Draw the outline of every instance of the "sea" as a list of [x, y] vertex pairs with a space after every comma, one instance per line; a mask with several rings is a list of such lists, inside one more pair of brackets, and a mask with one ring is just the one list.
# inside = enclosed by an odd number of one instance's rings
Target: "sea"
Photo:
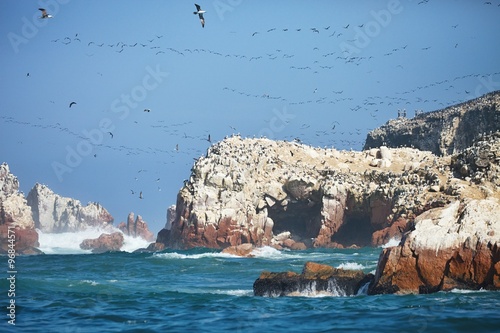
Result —
[[40, 234], [41, 248], [46, 255], [15, 257], [15, 274], [8, 274], [8, 256], [1, 256], [4, 277], [0, 284], [3, 313], [0, 332], [252, 332], [500, 332], [500, 292], [480, 290], [457, 290], [424, 295], [380, 295], [370, 296], [363, 292], [355, 296], [325, 295], [308, 289], [298, 296], [269, 298], [254, 296], [252, 286], [262, 271], [293, 271], [300, 273], [305, 263], [311, 261], [349, 269], [361, 269], [367, 273], [375, 271], [381, 248], [343, 249], [312, 249], [301, 251], [278, 250], [268, 247], [255, 250], [251, 259], [224, 254], [215, 249], [167, 250], [156, 253], [141, 253], [133, 251], [147, 245], [142, 241], [126, 237], [124, 251], [96, 254], [81, 250], [78, 245], [89, 232], [68, 234]]

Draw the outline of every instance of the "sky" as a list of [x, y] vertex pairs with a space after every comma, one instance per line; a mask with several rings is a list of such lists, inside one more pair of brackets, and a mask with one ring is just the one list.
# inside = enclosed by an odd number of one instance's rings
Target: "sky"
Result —
[[[135, 1], [61, 0], [27, 1], [7, 0], [1, 2], [0, 21], [0, 162], [9, 163], [11, 172], [19, 178], [21, 189], [26, 195], [37, 182], [48, 186], [57, 194], [86, 202], [99, 202], [115, 217], [115, 225], [127, 218], [129, 212], [141, 215], [155, 234], [164, 226], [167, 208], [173, 204], [196, 159], [204, 155], [209, 147], [228, 136], [259, 137], [290, 141], [296, 139], [309, 146], [361, 150], [368, 132], [397, 117], [398, 110], [406, 109], [408, 117], [413, 117], [416, 110], [433, 111], [477, 97], [500, 88], [500, 1], [403, 0], [377, 1], [221, 0], [199, 1], [206, 22], [203, 29], [192, 2], [151, 0]], [[45, 8], [52, 18], [40, 19], [40, 7]]]

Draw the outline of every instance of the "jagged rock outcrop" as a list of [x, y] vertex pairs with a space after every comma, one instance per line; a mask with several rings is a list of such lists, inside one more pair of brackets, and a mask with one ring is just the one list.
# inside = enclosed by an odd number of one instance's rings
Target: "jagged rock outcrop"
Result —
[[116, 227], [120, 230], [126, 235], [134, 237], [139, 237], [144, 239], [149, 242], [154, 242], [155, 238], [154, 234], [150, 231], [146, 222], [142, 220], [142, 218], [139, 214], [134, 221], [134, 213], [132, 212], [128, 214], [127, 223], [122, 222]]
[[[30, 207], [28, 206], [23, 194], [19, 192], [19, 180], [10, 171], [9, 166], [5, 163], [0, 164], [0, 253], [4, 254], [8, 253], [9, 245], [15, 244], [16, 254], [36, 254], [41, 252], [35, 248], [39, 247], [38, 234], [35, 229], [35, 225]], [[13, 234], [15, 238], [8, 237]]]
[[[278, 248], [335, 247], [378, 245], [388, 240], [387, 235], [394, 235], [396, 230], [401, 234], [407, 226], [403, 222], [393, 225], [400, 217], [408, 221], [418, 214], [434, 206], [442, 206], [452, 199], [443, 190], [449, 178], [450, 163], [449, 159], [438, 157], [431, 153], [409, 148], [389, 149], [376, 149], [360, 152], [315, 148], [293, 142], [274, 141], [266, 139], [243, 139], [239, 137], [231, 137], [212, 146], [207, 155], [196, 162], [189, 180], [178, 194], [176, 216], [169, 229], [161, 229], [156, 242], [172, 248], [206, 247], [221, 248], [247, 243], [259, 246], [270, 245]], [[388, 161], [374, 166], [372, 162], [377, 159]]]
[[[408, 123], [400, 128], [417, 128], [424, 143], [419, 148], [433, 150], [439, 154], [407, 147], [393, 148], [382, 146], [360, 152], [315, 148], [295, 142], [274, 141], [266, 139], [243, 139], [238, 136], [228, 138], [210, 147], [206, 155], [196, 161], [190, 177], [178, 194], [175, 218], [168, 229], [160, 230], [156, 243], [173, 248], [209, 247], [221, 249], [246, 243], [261, 246], [269, 245], [278, 248], [300, 249], [314, 247], [378, 246], [410, 230], [416, 217], [429, 209], [445, 206], [455, 200], [468, 199], [500, 198], [500, 131], [477, 137], [468, 137], [469, 133], [498, 127], [500, 92], [495, 92], [474, 100], [420, 117], [409, 125], [410, 120], [397, 120]], [[399, 127], [395, 128], [389, 126], [382, 131], [398, 136]], [[430, 146], [430, 142], [437, 142], [438, 146]], [[409, 144], [411, 135], [404, 141]]]
[[257, 296], [276, 297], [281, 296], [315, 296], [319, 295], [342, 296], [349, 296], [356, 295], [362, 287], [368, 284], [374, 276], [370, 274], [365, 274], [361, 271], [338, 269], [327, 265], [311, 262], [307, 262], [304, 266], [302, 273], [300, 274], [293, 272], [281, 272], [277, 273], [269, 272], [263, 272], [253, 285], [254, 295]]
[[455, 289], [500, 289], [500, 201], [496, 198], [456, 201], [444, 207], [432, 209], [418, 216], [414, 223], [414, 230], [406, 234], [399, 246], [384, 249], [380, 256], [374, 283], [369, 288], [369, 294], [392, 293], [425, 293]]
[[500, 131], [500, 91], [496, 91], [475, 99], [437, 111], [420, 114], [411, 119], [400, 117], [390, 121], [385, 125], [370, 132], [367, 136], [364, 150], [385, 145], [391, 148], [409, 146], [428, 151], [440, 156], [456, 154], [471, 146], [473, 142], [486, 133]]
[[92, 250], [92, 253], [102, 253], [112, 251], [119, 251], [123, 245], [124, 241], [124, 237], [122, 232], [115, 232], [110, 234], [101, 234], [98, 238], [94, 239], [86, 239], [80, 244], [80, 248], [84, 250]]
[[84, 230], [89, 227], [98, 227], [105, 228], [111, 226], [114, 219], [108, 211], [98, 203], [88, 203], [85, 207], [77, 200], [70, 198], [62, 197], [56, 194], [46, 186], [37, 183], [28, 194], [27, 201], [32, 210], [35, 227], [46, 233], [73, 232]]

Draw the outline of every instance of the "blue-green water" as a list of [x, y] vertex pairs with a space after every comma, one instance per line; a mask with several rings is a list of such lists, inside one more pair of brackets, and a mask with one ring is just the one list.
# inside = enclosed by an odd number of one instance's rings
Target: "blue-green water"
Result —
[[[203, 249], [157, 253], [55, 254], [17, 257], [15, 289], [15, 326], [9, 325], [5, 309], [0, 328], [0, 332], [239, 332], [418, 332], [485, 332], [500, 331], [500, 293], [487, 291], [459, 291], [426, 295], [390, 295], [338, 297], [333, 296], [266, 298], [253, 296], [252, 285], [263, 270], [274, 271], [290, 270], [300, 272], [306, 261], [316, 261], [337, 267], [360, 268], [369, 273], [375, 269], [380, 249], [367, 248], [356, 250], [312, 250], [295, 252], [266, 249], [254, 258], [241, 258], [224, 255], [216, 251]], [[9, 303], [7, 279], [1, 279], [1, 290], [4, 310]], [[7, 257], [0, 257], [5, 263], [7, 268]], [[4, 276], [9, 277], [5, 267]]]

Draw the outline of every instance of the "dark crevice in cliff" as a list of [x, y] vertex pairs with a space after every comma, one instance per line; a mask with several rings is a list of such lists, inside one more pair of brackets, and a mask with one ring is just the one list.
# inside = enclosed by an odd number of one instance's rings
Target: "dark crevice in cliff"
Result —
[[369, 214], [366, 212], [357, 212], [350, 214], [346, 212], [342, 226], [339, 229], [331, 238], [332, 242], [340, 244], [346, 247], [354, 245], [362, 247], [369, 246], [371, 245], [373, 232], [375, 231], [371, 223]]
[[311, 239], [317, 237], [321, 226], [321, 203], [309, 200], [302, 200], [298, 201], [291, 201], [284, 207], [278, 204], [268, 208], [269, 217], [274, 221], [273, 234], [275, 235], [287, 231], [291, 233], [294, 239], [307, 243], [311, 241]]

